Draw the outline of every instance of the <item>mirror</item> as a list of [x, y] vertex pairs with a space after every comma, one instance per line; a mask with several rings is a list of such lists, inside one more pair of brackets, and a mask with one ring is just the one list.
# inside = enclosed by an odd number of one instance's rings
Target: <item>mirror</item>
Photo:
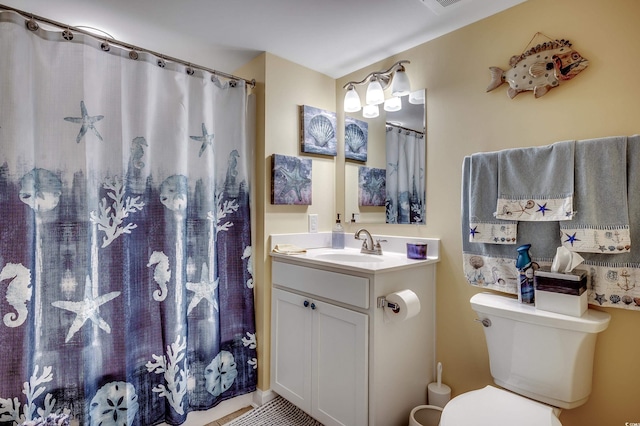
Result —
[[[368, 137], [366, 161], [345, 160], [345, 221], [350, 221], [355, 217], [357, 222], [372, 223], [425, 224], [426, 157], [425, 124], [425, 100], [418, 104], [410, 103], [408, 95], [401, 98], [402, 102], [401, 110], [394, 112], [385, 112], [380, 104], [380, 117], [369, 119], [363, 118], [361, 113], [345, 113], [345, 124], [349, 126], [350, 118], [366, 123]], [[349, 137], [345, 130], [345, 147]]]

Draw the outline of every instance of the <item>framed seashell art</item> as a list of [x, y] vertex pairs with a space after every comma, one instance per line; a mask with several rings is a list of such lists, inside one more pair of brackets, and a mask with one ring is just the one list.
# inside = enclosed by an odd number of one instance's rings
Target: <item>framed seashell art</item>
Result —
[[358, 190], [359, 206], [385, 206], [386, 194], [386, 169], [374, 168], [360, 166], [358, 172]]
[[337, 143], [336, 130], [337, 122], [336, 113], [305, 105], [300, 106], [301, 140], [301, 151], [307, 153], [333, 156], [337, 156]]
[[272, 181], [271, 202], [275, 205], [312, 205], [312, 160], [277, 154], [272, 154]]
[[363, 162], [367, 162], [368, 136], [368, 123], [364, 121], [358, 120], [352, 117], [346, 116], [345, 119], [345, 159], [355, 160]]

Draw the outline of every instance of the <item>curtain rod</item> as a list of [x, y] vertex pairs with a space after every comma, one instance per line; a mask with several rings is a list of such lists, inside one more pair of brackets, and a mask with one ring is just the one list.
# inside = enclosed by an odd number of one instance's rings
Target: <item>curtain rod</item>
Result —
[[[147, 53], [151, 54], [164, 60], [168, 60], [172, 62], [181, 64], [191, 68], [196, 68], [233, 81], [243, 81], [253, 89], [256, 85], [255, 79], [249, 80], [226, 73], [188, 62], [152, 51], [148, 49], [143, 48], [120, 41], [110, 37], [107, 43], [116, 45], [132, 51]], [[81, 28], [63, 24], [56, 21], [17, 9], [0, 4], [0, 9], [16, 12], [26, 19], [38, 21], [57, 27], [63, 30], [71, 30], [94, 38], [99, 39], [94, 33], [84, 30]], [[108, 34], [102, 30], [96, 29], [101, 32]], [[28, 20], [26, 24], [30, 22]]]
[[405, 131], [417, 133], [419, 135], [423, 136], [424, 134], [424, 132], [422, 132], [412, 129], [395, 124], [389, 122], [385, 122], [386, 126], [396, 128], [400, 130], [405, 130]]

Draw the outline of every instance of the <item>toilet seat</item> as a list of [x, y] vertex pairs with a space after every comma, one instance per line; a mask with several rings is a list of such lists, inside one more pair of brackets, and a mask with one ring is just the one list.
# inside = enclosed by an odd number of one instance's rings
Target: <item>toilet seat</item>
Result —
[[458, 426], [463, 425], [486, 426], [562, 426], [552, 407], [510, 392], [489, 385], [484, 388], [462, 394], [454, 398], [446, 404], [441, 417], [440, 426]]

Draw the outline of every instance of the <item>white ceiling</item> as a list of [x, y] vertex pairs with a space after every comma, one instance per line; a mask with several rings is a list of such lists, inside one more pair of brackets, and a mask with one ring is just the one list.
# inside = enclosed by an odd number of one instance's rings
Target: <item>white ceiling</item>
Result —
[[1, 4], [73, 26], [91, 26], [107, 32], [118, 40], [160, 53], [221, 71], [230, 73], [265, 51], [332, 77], [337, 78], [518, 4], [526, 0], [461, 0], [445, 7], [451, 0], [180, 0], [0, 0]]

